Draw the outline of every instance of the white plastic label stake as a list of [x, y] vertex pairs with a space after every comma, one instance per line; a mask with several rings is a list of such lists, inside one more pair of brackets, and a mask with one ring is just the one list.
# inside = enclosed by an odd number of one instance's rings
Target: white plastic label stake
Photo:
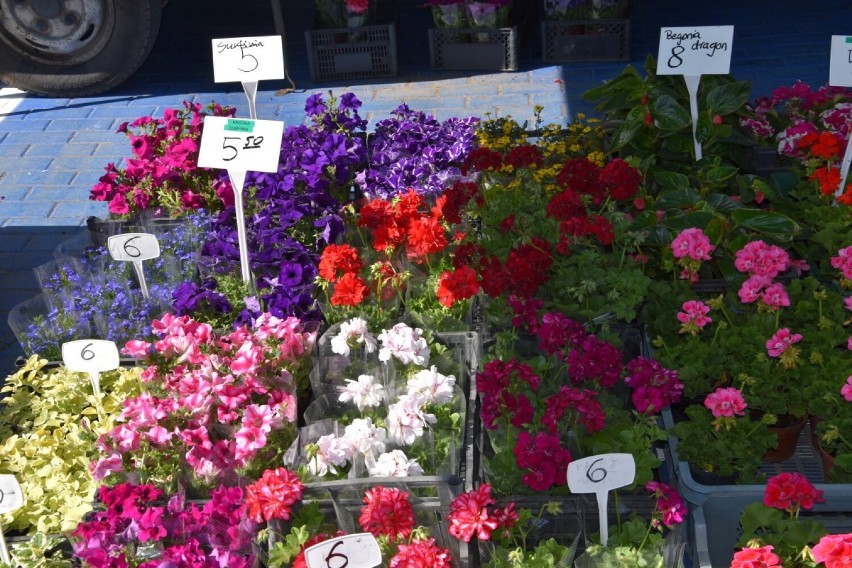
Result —
[[221, 168], [233, 171], [248, 171], [277, 172], [283, 134], [284, 123], [279, 121], [241, 119], [225, 117], [207, 116], [204, 120], [198, 162], [199, 167]]
[[[831, 41], [830, 70], [829, 85], [843, 87], [852, 87], [852, 36], [842, 36], [834, 35]], [[847, 145], [845, 154], [841, 163], [840, 176], [840, 185], [834, 196], [838, 197], [844, 192], [844, 183], [847, 179], [852, 161], [852, 143]]]
[[568, 467], [567, 477], [568, 487], [572, 493], [595, 493], [599, 511], [599, 517], [601, 544], [606, 545], [608, 538], [608, 520], [607, 511], [608, 491], [629, 485], [635, 480], [635, 461], [632, 454], [624, 453], [611, 453], [592, 456], [571, 462]]
[[[4, 514], [12, 512], [22, 507], [24, 503], [22, 491], [19, 483], [14, 475], [6, 474], [0, 475], [0, 514]], [[7, 564], [11, 564], [11, 559], [1, 527], [0, 528], [0, 560]]]
[[62, 345], [62, 356], [64, 365], [72, 372], [83, 372], [88, 373], [93, 387], [93, 391], [96, 396], [100, 395], [99, 373], [118, 368], [120, 362], [118, 349], [115, 343], [111, 341], [95, 339], [84, 339], [67, 342]]
[[251, 289], [253, 288], [249, 262], [242, 193], [246, 171], [275, 172], [278, 168], [284, 124], [278, 121], [252, 120], [209, 116], [205, 117], [198, 162], [199, 166], [227, 169], [235, 195], [235, 204], [242, 277], [245, 284]]
[[227, 82], [256, 82], [262, 80], [281, 79], [285, 78], [282, 42], [280, 35], [271, 36], [243, 37], [212, 40], [214, 82], [218, 83]]
[[149, 298], [149, 293], [143, 270], [142, 261], [156, 258], [160, 256], [160, 248], [156, 235], [145, 233], [127, 233], [108, 237], [107, 247], [113, 259], [119, 261], [132, 262], [139, 281], [142, 293], [145, 298]]
[[688, 89], [692, 122], [695, 157], [699, 161], [703, 156], [702, 146], [695, 137], [698, 117], [697, 92], [701, 75], [710, 74], [729, 74], [730, 66], [734, 26], [705, 26], [688, 28], [684, 27], [668, 28], [661, 28], [657, 66], [657, 75], [683, 75]]
[[305, 549], [305, 560], [308, 568], [372, 568], [378, 566], [382, 563], [381, 551], [375, 537], [369, 533], [360, 533], [347, 535], [325, 541]]
[[687, 27], [661, 28], [657, 66], [657, 75], [689, 75], [728, 74], [730, 70], [734, 26], [702, 26], [700, 27]]

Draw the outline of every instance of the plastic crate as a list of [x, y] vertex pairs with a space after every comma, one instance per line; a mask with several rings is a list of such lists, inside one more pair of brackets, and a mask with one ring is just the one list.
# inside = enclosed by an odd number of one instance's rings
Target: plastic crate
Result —
[[311, 30], [305, 32], [309, 67], [311, 78], [316, 81], [328, 81], [361, 78], [395, 76], [398, 70], [396, 28], [395, 23], [384, 25], [377, 25], [352, 28], [342, 28]]
[[[693, 568], [711, 568], [730, 565], [737, 542], [741, 536], [740, 521], [743, 508], [750, 503], [763, 501], [765, 485], [724, 485], [712, 486], [701, 484], [694, 479], [686, 462], [679, 460], [676, 437], [669, 437], [667, 460], [674, 464], [677, 488], [688, 505], [687, 538]], [[821, 459], [810, 443], [810, 429], [807, 425], [800, 435], [795, 455], [783, 463], [761, 465], [761, 469], [768, 477], [783, 472], [798, 472], [807, 477], [816, 487], [824, 492], [825, 503], [817, 503], [812, 510], [802, 514], [825, 524], [830, 533], [852, 532], [852, 484], [824, 484]], [[668, 429], [675, 424], [670, 410], [663, 413], [663, 423]]]
[[439, 70], [472, 70], [495, 71], [513, 71], [518, 69], [518, 36], [516, 27], [495, 29], [429, 29], [429, 39], [430, 61], [432, 68]]
[[606, 61], [625, 61], [630, 59], [630, 21], [626, 19], [606, 20], [548, 21], [542, 22], [542, 52], [544, 61], [555, 63]]

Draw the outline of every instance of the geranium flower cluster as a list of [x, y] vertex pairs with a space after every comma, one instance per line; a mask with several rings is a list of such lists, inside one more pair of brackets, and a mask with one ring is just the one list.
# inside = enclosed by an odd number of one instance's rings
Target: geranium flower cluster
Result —
[[265, 470], [259, 480], [245, 487], [245, 501], [248, 517], [255, 522], [267, 522], [271, 520], [289, 520], [292, 509], [295, 504], [301, 501], [304, 486], [297, 475], [282, 467], [270, 470]]
[[359, 174], [356, 180], [363, 194], [371, 198], [391, 199], [412, 190], [423, 196], [439, 196], [452, 179], [460, 175], [460, 166], [476, 144], [475, 130], [479, 119], [474, 117], [449, 119], [441, 122], [421, 111], [412, 110], [405, 103], [390, 113], [391, 117], [377, 122], [369, 141], [369, 166]]
[[389, 568], [407, 568], [418, 566], [441, 568], [449, 568], [453, 565], [449, 551], [438, 546], [433, 538], [424, 535], [424, 531], [418, 527], [415, 513], [410, 501], [410, 494], [397, 488], [387, 488], [380, 485], [366, 491], [363, 500], [363, 506], [358, 521], [362, 529], [374, 535], [383, 547], [390, 550]]
[[98, 496], [106, 510], [94, 512], [90, 519], [79, 524], [72, 537], [74, 556], [93, 568], [106, 568], [118, 566], [137, 566], [141, 568], [157, 568], [163, 566], [181, 566], [197, 568], [247, 568], [253, 565], [254, 559], [251, 553], [251, 540], [254, 526], [245, 520], [243, 492], [239, 487], [220, 487], [212, 492], [211, 499], [202, 506], [186, 502], [181, 494], [169, 497], [152, 485], [137, 485], [123, 483], [113, 487], [101, 486]]
[[496, 503], [495, 499], [491, 496], [491, 486], [484, 482], [476, 489], [467, 492], [460, 495], [451, 502], [448, 518], [449, 526], [449, 534], [465, 542], [469, 542], [475, 537], [481, 541], [491, 540], [492, 533], [512, 529], [518, 521], [518, 515], [514, 509], [514, 502], [502, 508], [488, 508]]
[[[341, 356], [350, 352], [350, 342], [362, 341], [383, 366], [374, 373], [359, 372], [356, 378], [343, 378], [343, 384], [336, 386], [336, 400], [344, 405], [355, 405], [359, 418], [346, 410], [335, 425], [343, 428], [343, 435], [332, 433], [321, 436], [306, 448], [308, 473], [317, 476], [337, 475], [355, 463], [363, 463], [369, 475], [376, 477], [404, 477], [424, 474], [423, 464], [405, 454], [404, 449], [409, 449], [422, 439], [425, 433], [446, 426], [438, 423], [438, 416], [445, 417], [456, 396], [456, 376], [442, 374], [435, 365], [430, 365], [431, 351], [420, 329], [400, 323], [374, 337], [366, 330], [366, 323], [359, 318], [341, 324], [339, 332], [330, 342], [333, 352]], [[405, 386], [397, 388], [396, 364], [408, 367], [400, 372]], [[349, 475], [358, 475], [357, 471], [350, 468]], [[325, 413], [323, 419], [336, 418]]]
[[225, 335], [215, 335], [209, 325], [196, 322], [187, 316], [177, 317], [167, 314], [152, 324], [160, 339], [152, 344], [138, 340], [129, 342], [123, 351], [127, 355], [144, 358], [150, 365], [142, 374], [148, 389], [142, 395], [126, 400], [117, 426], [99, 439], [98, 445], [105, 456], [92, 465], [97, 479], [118, 472], [135, 473], [162, 481], [183, 474], [186, 467], [198, 477], [208, 480], [248, 468], [259, 454], [268, 458], [288, 447], [294, 434], [297, 382], [306, 372], [316, 334], [295, 318], [282, 320], [266, 314], [256, 322], [254, 332], [244, 327]]
[[681, 267], [680, 278], [694, 283], [700, 279], [698, 273], [703, 261], [711, 261], [711, 255], [715, 248], [711, 243], [709, 239], [701, 228], [686, 228], [678, 234], [672, 241], [671, 250], [677, 264]]
[[747, 275], [747, 279], [742, 283], [737, 295], [743, 303], [751, 303], [760, 300], [758, 307], [774, 311], [790, 305], [790, 301], [783, 284], [772, 280], [792, 266], [791, 260], [787, 252], [777, 246], [768, 244], [761, 240], [756, 240], [750, 242], [735, 253], [734, 265], [738, 271]]
[[326, 317], [333, 322], [357, 310], [374, 312], [370, 320], [376, 324], [395, 316], [395, 300], [402, 300], [404, 287], [413, 287], [417, 279], [412, 276], [425, 273], [426, 288], [425, 295], [430, 296], [448, 308], [475, 295], [479, 288], [475, 272], [466, 266], [448, 262], [456, 245], [465, 235], [452, 229], [452, 225], [459, 222], [462, 203], [447, 196], [439, 196], [430, 208], [423, 196], [410, 189], [390, 200], [375, 198], [362, 205], [355, 220], [358, 231], [366, 231], [369, 248], [360, 249], [350, 244], [331, 245], [324, 250], [319, 263], [319, 285], [330, 292]]
[[125, 160], [125, 166], [122, 170], [111, 163], [105, 168], [106, 172], [90, 191], [90, 199], [97, 201], [108, 201], [110, 213], [117, 216], [130, 216], [153, 208], [165, 215], [178, 215], [184, 212], [203, 208], [212, 211], [221, 210], [224, 203], [233, 202], [231, 184], [219, 178], [219, 171], [198, 167], [197, 162], [204, 117], [209, 114], [213, 116], [234, 116], [237, 109], [212, 103], [204, 112], [200, 104], [184, 101], [184, 109], [166, 109], [161, 119], [145, 116], [119, 126], [118, 131], [129, 137], [134, 157]]
[[688, 333], [692, 335], [696, 335], [705, 327], [713, 321], [711, 317], [707, 316], [710, 311], [710, 306], [700, 301], [691, 300], [683, 303], [681, 312], [678, 312], [676, 317], [681, 324], [680, 331], [681, 334]]
[[650, 492], [656, 497], [655, 510], [652, 516], [652, 526], [661, 529], [659, 523], [661, 522], [665, 527], [670, 528], [683, 522], [687, 513], [687, 508], [681, 496], [675, 488], [665, 483], [654, 481], [650, 481], [645, 485], [645, 489]]
[[664, 408], [680, 401], [684, 386], [679, 380], [677, 371], [664, 368], [657, 360], [638, 357], [628, 363], [626, 375], [624, 381], [632, 390], [631, 398], [635, 409], [640, 413], [649, 414], [657, 414]]

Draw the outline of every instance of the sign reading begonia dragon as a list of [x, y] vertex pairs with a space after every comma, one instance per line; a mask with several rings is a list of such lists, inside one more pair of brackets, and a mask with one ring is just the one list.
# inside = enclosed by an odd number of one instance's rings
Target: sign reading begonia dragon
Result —
[[696, 137], [698, 119], [698, 107], [697, 94], [701, 75], [710, 74], [729, 74], [730, 68], [734, 26], [703, 26], [701, 27], [684, 27], [662, 28], [660, 38], [656, 71], [658, 75], [683, 75], [689, 95], [693, 131], [695, 159], [699, 160], [703, 157], [701, 144]]

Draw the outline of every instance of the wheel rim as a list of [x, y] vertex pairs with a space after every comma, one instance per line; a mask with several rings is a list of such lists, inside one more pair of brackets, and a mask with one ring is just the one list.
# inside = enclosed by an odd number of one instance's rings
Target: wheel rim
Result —
[[113, 18], [112, 3], [108, 0], [0, 0], [0, 39], [26, 58], [39, 63], [71, 65], [85, 63], [101, 52], [111, 35]]

